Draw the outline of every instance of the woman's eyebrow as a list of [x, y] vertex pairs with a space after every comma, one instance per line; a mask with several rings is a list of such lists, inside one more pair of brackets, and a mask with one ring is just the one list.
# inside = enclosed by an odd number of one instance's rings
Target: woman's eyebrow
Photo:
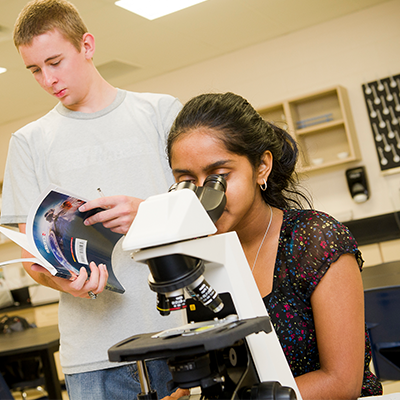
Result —
[[[201, 169], [204, 171], [209, 171], [219, 167], [221, 167], [233, 161], [228, 159], [229, 160], [220, 160], [218, 161], [207, 165], [203, 168]], [[193, 172], [189, 169], [183, 169], [177, 168], [172, 170], [174, 173], [189, 174]]]
[[186, 169], [181, 169], [175, 168], [177, 169], [172, 169], [172, 171], [175, 175], [175, 173], [182, 174], [189, 174], [190, 172], [190, 170]]
[[233, 161], [231, 160], [227, 159], [229, 160], [221, 160], [214, 163], [210, 164], [209, 165], [205, 167], [205, 170], [215, 169], [216, 168], [224, 166], [229, 163]]

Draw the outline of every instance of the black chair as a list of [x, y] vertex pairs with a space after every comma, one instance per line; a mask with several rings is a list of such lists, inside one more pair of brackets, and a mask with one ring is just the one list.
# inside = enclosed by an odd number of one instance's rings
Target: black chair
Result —
[[377, 376], [381, 381], [386, 380], [400, 380], [400, 262], [393, 262], [366, 268], [362, 273], [364, 285], [365, 309], [365, 318], [371, 341], [373, 364]]
[[[44, 389], [45, 385], [45, 381], [42, 363], [40, 357], [24, 357], [1, 366], [0, 370], [2, 379], [10, 392], [20, 392], [23, 399], [28, 399], [28, 391], [31, 392], [29, 398], [39, 400], [38, 395], [41, 400], [47, 399], [47, 394]], [[28, 329], [36, 328], [36, 325], [30, 324], [22, 317], [5, 315], [0, 320], [0, 334], [11, 334]], [[0, 399], [3, 400], [2, 392], [0, 392]], [[8, 399], [8, 397], [3, 398]]]
[[5, 400], [15, 400], [5, 380], [4, 379], [2, 374], [0, 374], [0, 399]]
[[[41, 400], [47, 399], [47, 393], [45, 390], [45, 379], [42, 370], [42, 364], [39, 357], [26, 357], [7, 363], [6, 365], [2, 365], [1, 374], [4, 381], [12, 393], [19, 392], [23, 400], [29, 397], [30, 399]], [[3, 398], [0, 394], [0, 399], [3, 400]]]

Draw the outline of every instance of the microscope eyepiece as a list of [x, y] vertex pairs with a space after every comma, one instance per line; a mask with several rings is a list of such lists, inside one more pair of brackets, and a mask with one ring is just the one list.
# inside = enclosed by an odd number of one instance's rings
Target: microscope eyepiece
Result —
[[[222, 175], [214, 174], [210, 174], [212, 175], [207, 176], [203, 184], [203, 187], [208, 187], [217, 191], [226, 192], [227, 187], [227, 183], [225, 179]], [[202, 188], [196, 186], [193, 182], [189, 181], [182, 181], [174, 183], [169, 189], [168, 192], [172, 192], [172, 191], [184, 189], [186, 188], [196, 192], [198, 188]]]
[[221, 175], [215, 174], [213, 174], [208, 176], [205, 180], [203, 184], [203, 186], [208, 187], [210, 187], [216, 190], [222, 191], [225, 193], [227, 188], [227, 184], [225, 178]]
[[193, 182], [189, 181], [183, 181], [175, 183], [169, 188], [168, 192], [170, 192], [183, 189], [189, 189], [195, 192], [196, 192], [197, 187]]

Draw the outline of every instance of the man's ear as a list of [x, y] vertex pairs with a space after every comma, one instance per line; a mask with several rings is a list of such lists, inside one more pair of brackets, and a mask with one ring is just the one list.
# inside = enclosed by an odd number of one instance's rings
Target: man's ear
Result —
[[272, 153], [268, 150], [269, 151], [265, 151], [261, 159], [261, 161], [259, 167], [258, 166], [257, 183], [260, 185], [264, 184], [266, 180], [267, 181], [272, 169], [273, 163], [273, 158]]
[[94, 55], [95, 49], [95, 40], [93, 35], [89, 33], [85, 33], [82, 38], [82, 46], [85, 53], [85, 57], [88, 59], [92, 59]]

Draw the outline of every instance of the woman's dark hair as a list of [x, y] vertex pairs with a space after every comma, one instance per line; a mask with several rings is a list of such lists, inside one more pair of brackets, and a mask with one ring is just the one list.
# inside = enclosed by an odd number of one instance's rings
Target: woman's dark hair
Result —
[[168, 159], [171, 160], [171, 152], [174, 142], [182, 135], [198, 128], [206, 128], [214, 130], [229, 152], [247, 157], [254, 169], [258, 168], [265, 151], [269, 150], [273, 157], [273, 166], [268, 179], [268, 190], [260, 192], [267, 203], [273, 206], [287, 209], [293, 207], [303, 208], [303, 200], [311, 207], [311, 201], [298, 189], [298, 179], [295, 168], [299, 152], [295, 140], [284, 130], [264, 120], [250, 104], [247, 100], [238, 95], [229, 92], [223, 94], [213, 93], [199, 95], [187, 102], [172, 125], [167, 144]]

